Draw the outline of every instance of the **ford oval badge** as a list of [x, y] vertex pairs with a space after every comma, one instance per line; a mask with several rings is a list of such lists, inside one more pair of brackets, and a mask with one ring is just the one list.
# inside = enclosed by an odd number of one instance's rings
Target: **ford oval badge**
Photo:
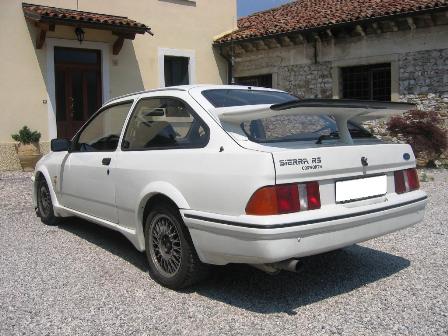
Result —
[[407, 161], [410, 159], [410, 154], [408, 153], [404, 153], [403, 155], [403, 159]]

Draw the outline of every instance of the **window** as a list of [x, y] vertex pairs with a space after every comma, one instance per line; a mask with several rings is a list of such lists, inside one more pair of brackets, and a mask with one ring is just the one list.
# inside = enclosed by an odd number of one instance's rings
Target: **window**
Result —
[[294, 100], [297, 100], [297, 98], [284, 92], [263, 90], [235, 89], [213, 89], [202, 91], [202, 95], [215, 107], [226, 107], [239, 106], [282, 103]]
[[132, 104], [132, 102], [128, 102], [126, 103], [112, 106], [102, 111], [91, 120], [81, 132], [77, 139], [75, 149], [82, 152], [101, 151], [112, 151], [116, 150], [123, 125]]
[[68, 64], [70, 65], [74, 63], [79, 64], [88, 64], [97, 65], [101, 63], [101, 58], [100, 51], [98, 50], [82, 49], [72, 48], [54, 47], [54, 60], [55, 64]]
[[164, 56], [164, 65], [165, 85], [166, 87], [180, 85], [189, 85], [189, 57], [168, 56]]
[[190, 107], [180, 99], [168, 97], [160, 97], [143, 99], [136, 105], [129, 122], [121, 149], [127, 150], [165, 149], [172, 148], [195, 148], [205, 146], [208, 142], [209, 135], [207, 126], [198, 118]]
[[[332, 139], [338, 139], [338, 129], [336, 123], [332, 117], [324, 115], [306, 115], [300, 114], [287, 116], [285, 115], [246, 121], [240, 124], [246, 135], [254, 142], [267, 143], [293, 141], [315, 141], [323, 136]], [[352, 122], [348, 122], [348, 128], [353, 138], [369, 138], [373, 136], [366, 130]]]
[[343, 98], [350, 99], [379, 100], [382, 101], [391, 101], [391, 66], [389, 62], [388, 64], [383, 64], [360, 66], [342, 68], [342, 92]]
[[268, 75], [263, 75], [244, 77], [240, 77], [236, 78], [236, 84], [240, 85], [251, 86], [270, 88], [272, 88], [272, 74], [266, 74]]

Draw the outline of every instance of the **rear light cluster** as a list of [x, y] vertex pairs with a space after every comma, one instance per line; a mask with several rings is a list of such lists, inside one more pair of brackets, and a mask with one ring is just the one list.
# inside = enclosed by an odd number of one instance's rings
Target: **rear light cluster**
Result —
[[249, 215], [271, 215], [291, 213], [302, 211], [318, 209], [321, 207], [320, 198], [319, 186], [318, 182], [307, 182], [309, 183], [295, 184], [287, 184], [263, 187], [264, 188], [259, 189], [253, 194], [246, 207], [246, 213]]
[[419, 189], [419, 181], [417, 172], [415, 168], [411, 168], [413, 169], [409, 169], [397, 171], [394, 172], [395, 190], [396, 194], [401, 194], [407, 192]]

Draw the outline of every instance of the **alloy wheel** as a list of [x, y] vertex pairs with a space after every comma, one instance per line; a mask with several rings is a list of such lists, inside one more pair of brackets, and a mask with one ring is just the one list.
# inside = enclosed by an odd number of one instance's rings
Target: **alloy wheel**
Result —
[[174, 277], [180, 269], [182, 256], [181, 249], [181, 242], [178, 230], [172, 220], [167, 216], [163, 214], [158, 214], [152, 219], [151, 223], [149, 239], [150, 254], [153, 262], [158, 271], [165, 277]]

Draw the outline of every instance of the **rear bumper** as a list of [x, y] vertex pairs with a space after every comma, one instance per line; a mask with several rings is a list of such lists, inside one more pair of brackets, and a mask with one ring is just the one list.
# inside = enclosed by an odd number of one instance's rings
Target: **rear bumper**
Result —
[[194, 244], [200, 258], [204, 262], [212, 264], [243, 263], [257, 264], [278, 262], [284, 260], [322, 253], [360, 242], [408, 227], [419, 222], [423, 219], [427, 198], [426, 194], [420, 190], [403, 195], [392, 195], [380, 203], [341, 209], [336, 208], [289, 215], [261, 217], [253, 216], [222, 216], [197, 212], [190, 210], [183, 210], [182, 215], [191, 235]]

